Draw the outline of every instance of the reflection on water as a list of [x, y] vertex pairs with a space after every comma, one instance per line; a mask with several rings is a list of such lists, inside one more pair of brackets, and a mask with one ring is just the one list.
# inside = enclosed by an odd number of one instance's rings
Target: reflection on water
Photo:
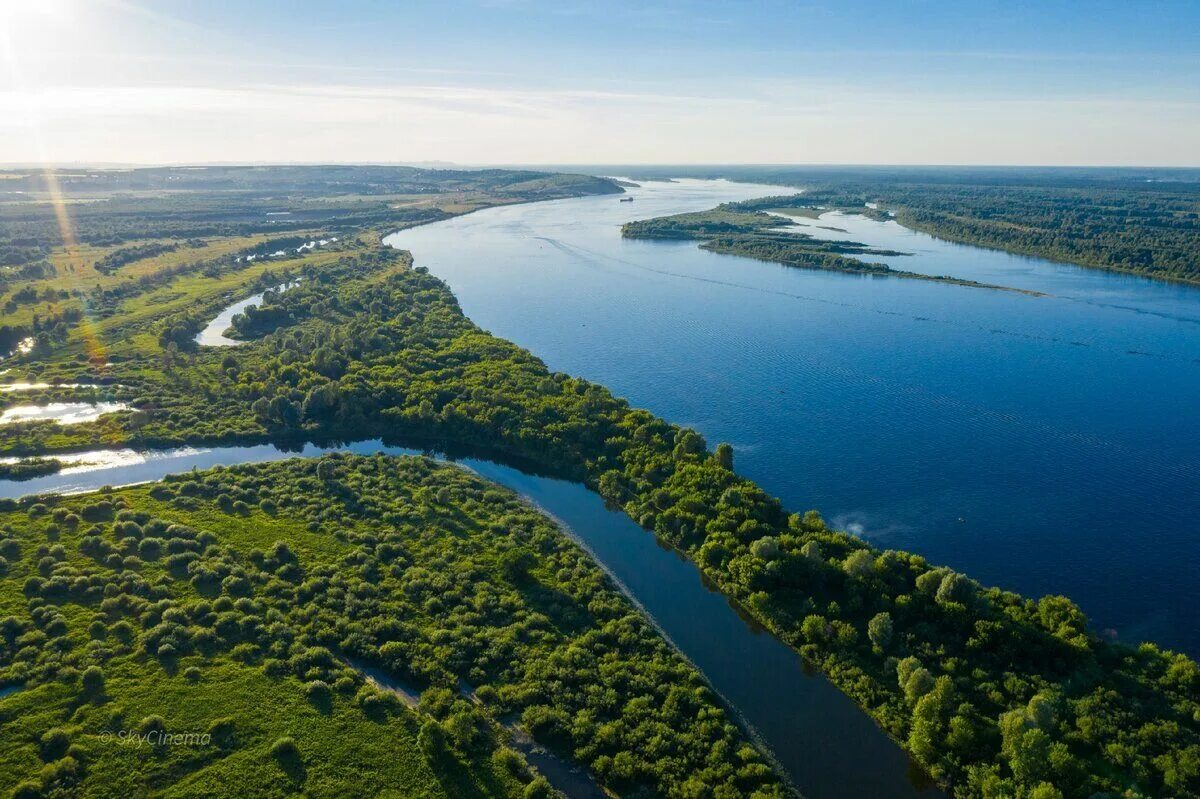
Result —
[[24, 422], [50, 420], [62, 425], [69, 425], [93, 421], [105, 414], [127, 409], [129, 406], [123, 403], [113, 402], [86, 403], [82, 402], [64, 402], [39, 405], [25, 405], [11, 406], [0, 412], [0, 425]]
[[71, 383], [61, 383], [53, 384], [41, 382], [23, 382], [0, 383], [0, 392], [16, 392], [51, 389], [97, 388], [101, 387], [97, 384]]

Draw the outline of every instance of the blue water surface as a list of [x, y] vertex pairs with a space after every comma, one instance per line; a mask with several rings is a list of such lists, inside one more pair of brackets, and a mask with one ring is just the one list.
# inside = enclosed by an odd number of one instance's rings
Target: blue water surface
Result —
[[1099, 628], [1128, 641], [1146, 640], [1200, 654], [1197, 509], [1200, 505], [1200, 289], [948, 243], [888, 222], [832, 212], [794, 229], [824, 238], [847, 238], [912, 254], [880, 259], [907, 271], [953, 276], [1041, 292], [1038, 296], [898, 278], [862, 277], [792, 268], [700, 250], [695, 243], [622, 240], [618, 228], [624, 221], [710, 207], [718, 203], [792, 190], [718, 181], [683, 180], [631, 189], [632, 203], [605, 196], [497, 208], [402, 232], [387, 239], [451, 284], [466, 313], [482, 327], [531, 349], [551, 367], [600, 382], [637, 405], [735, 446], [737, 468], [798, 510], [818, 508], [833, 522], [885, 546], [915, 551], [983, 581], [1034, 596], [1060, 592], [1079, 602]]

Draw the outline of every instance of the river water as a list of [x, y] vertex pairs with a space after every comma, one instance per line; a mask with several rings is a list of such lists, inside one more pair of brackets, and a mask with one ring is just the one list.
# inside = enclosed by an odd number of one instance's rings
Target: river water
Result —
[[[531, 349], [553, 367], [601, 382], [637, 404], [735, 445], [738, 469], [780, 495], [794, 510], [817, 506], [833, 521], [885, 545], [913, 550], [995, 584], [1034, 594], [1064, 592], [1125, 639], [1149, 637], [1196, 652], [1200, 645], [1191, 610], [1197, 599], [1195, 522], [1200, 434], [1188, 414], [1200, 384], [1200, 291], [949, 244], [890, 224], [835, 213], [801, 223], [846, 229], [849, 234], [803, 226], [796, 230], [914, 253], [883, 259], [899, 268], [1046, 292], [1046, 298], [893, 278], [869, 278], [793, 269], [699, 250], [694, 243], [624, 241], [619, 223], [789, 190], [719, 181], [679, 181], [632, 189], [632, 204], [608, 196], [491, 209], [388, 237], [450, 283], [468, 315], [484, 327]], [[798, 657], [702, 584], [694, 567], [583, 488], [480, 460], [466, 466], [527, 496], [563, 522], [766, 742], [800, 789], [811, 798], [936, 796], [896, 747], [852, 703], [821, 678], [806, 674]], [[295, 454], [260, 446], [145, 453], [118, 451], [93, 458], [101, 464], [19, 483], [0, 481], [0, 497], [145, 481], [192, 468], [321, 453], [312, 445]], [[363, 441], [353, 451], [409, 452]]]
[[[536, 476], [485, 460], [466, 459], [462, 465], [521, 494], [557, 519], [598, 561], [753, 730], [808, 799], [837, 799], [848, 796], [868, 796], [880, 799], [931, 799], [940, 795], [900, 749], [844, 695], [822, 677], [807, 672], [798, 654], [744, 618], [723, 596], [703, 585], [693, 565], [671, 550], [660, 547], [654, 538], [621, 512], [607, 509], [599, 496], [577, 484]], [[231, 464], [267, 462], [295, 456], [313, 457], [327, 451], [311, 444], [292, 452], [271, 445], [216, 448], [186, 448], [155, 453], [136, 453], [126, 450], [103, 452], [89, 458], [98, 465], [19, 482], [0, 480], [0, 497], [88, 491], [111, 485], [158, 480], [164, 475]], [[359, 453], [415, 454], [413, 450], [366, 440], [342, 448]]]
[[1194, 412], [1200, 395], [1200, 290], [955, 244], [857, 215], [829, 214], [796, 230], [912, 253], [880, 259], [898, 268], [1045, 292], [1043, 297], [928, 282], [804, 270], [702, 251], [692, 242], [628, 241], [618, 235], [621, 222], [793, 190], [719, 181], [683, 181], [632, 188], [633, 203], [605, 196], [496, 208], [401, 232], [386, 239], [450, 284], [468, 315], [485, 329], [525, 346], [554, 368], [597, 381], [637, 405], [734, 446], [738, 469], [797, 509], [818, 508], [829, 519], [884, 546], [914, 551], [985, 581], [1032, 596], [1062, 592], [1082, 605], [1097, 625], [1128, 641], [1148, 640], [1200, 654], [1195, 608], [1200, 604], [1200, 425]]
[[[230, 329], [234, 317], [245, 312], [248, 307], [261, 305], [266, 292], [262, 292], [227, 306], [193, 338], [198, 346], [237, 346], [246, 342], [228, 337], [223, 334]], [[275, 287], [269, 291], [282, 292], [298, 284], [299, 280], [285, 283]]]

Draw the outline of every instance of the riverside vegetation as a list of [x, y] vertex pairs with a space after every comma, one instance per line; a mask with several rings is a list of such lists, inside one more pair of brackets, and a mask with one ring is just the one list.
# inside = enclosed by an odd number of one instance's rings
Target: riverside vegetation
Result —
[[[510, 493], [460, 468], [419, 458], [330, 456], [178, 475], [156, 485], [82, 496], [32, 499], [0, 515], [0, 682], [25, 686], [0, 706], [0, 785], [17, 786], [15, 796], [307, 796], [549, 797], [555, 793], [512, 747], [512, 724], [588, 767], [598, 781], [623, 795], [780, 797], [788, 793], [692, 668], [664, 642], [594, 563], [551, 522]], [[420, 697], [415, 707], [362, 672], [378, 668]]]
[[[910, 553], [879, 550], [852, 535], [828, 529], [817, 513], [792, 513], [735, 471], [729, 446], [710, 448], [700, 435], [637, 410], [596, 384], [550, 371], [530, 353], [480, 330], [463, 315], [448, 288], [401, 253], [384, 250], [364, 231], [344, 239], [337, 251], [293, 265], [304, 280], [233, 322], [246, 344], [223, 350], [197, 349], [175, 330], [194, 330], [193, 310], [171, 307], [149, 313], [137, 298], [116, 305], [100, 331], [78, 325], [46, 351], [16, 356], [13, 367], [50, 382], [112, 381], [132, 408], [68, 428], [42, 422], [0, 429], [0, 452], [45, 454], [103, 444], [158, 446], [169, 444], [328, 441], [381, 438], [479, 452], [587, 484], [691, 559], [716, 586], [826, 674], [958, 797], [1200, 796], [1200, 670], [1192, 659], [1147, 644], [1132, 648], [1097, 637], [1078, 608], [1062, 596], [1033, 600], [986, 586]], [[569, 737], [580, 717], [555, 715], [540, 732], [547, 741]], [[226, 268], [245, 280], [244, 262]], [[100, 356], [94, 341], [101, 333], [106, 347]]]
[[633, 239], [698, 240], [703, 249], [725, 254], [740, 255], [790, 266], [863, 275], [890, 276], [1009, 291], [1016, 289], [947, 276], [936, 276], [892, 268], [882, 263], [868, 262], [851, 256], [897, 256], [906, 254], [897, 251], [874, 249], [858, 242], [821, 240], [787, 228], [796, 224], [792, 221], [766, 212], [761, 208], [790, 207], [810, 207], [812, 200], [781, 197], [737, 203], [728, 203], [704, 212], [686, 213], [631, 222], [622, 226], [622, 236]]
[[647, 177], [666, 175], [733, 179], [804, 188], [803, 197], [793, 198], [791, 206], [852, 211], [883, 218], [891, 210], [900, 224], [954, 241], [1091, 267], [1184, 282], [1200, 281], [1200, 169], [1084, 168], [788, 167], [717, 167], [662, 170], [639, 168]]

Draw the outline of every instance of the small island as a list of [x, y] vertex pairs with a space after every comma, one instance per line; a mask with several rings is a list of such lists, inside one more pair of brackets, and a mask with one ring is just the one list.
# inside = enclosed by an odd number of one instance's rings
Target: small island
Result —
[[1042, 296], [1037, 292], [942, 275], [937, 276], [892, 268], [883, 263], [866, 261], [854, 256], [892, 257], [910, 255], [899, 251], [879, 249], [854, 241], [826, 241], [789, 228], [797, 226], [796, 222], [784, 216], [749, 207], [743, 203], [727, 203], [706, 211], [679, 214], [626, 223], [622, 228], [622, 236], [634, 239], [698, 240], [702, 249], [725, 254], [739, 255], [794, 267], [863, 275], [900, 277]]
[[5, 461], [0, 462], [0, 480], [8, 480], [21, 481], [58, 473], [65, 465], [62, 460], [55, 458], [32, 457]]

